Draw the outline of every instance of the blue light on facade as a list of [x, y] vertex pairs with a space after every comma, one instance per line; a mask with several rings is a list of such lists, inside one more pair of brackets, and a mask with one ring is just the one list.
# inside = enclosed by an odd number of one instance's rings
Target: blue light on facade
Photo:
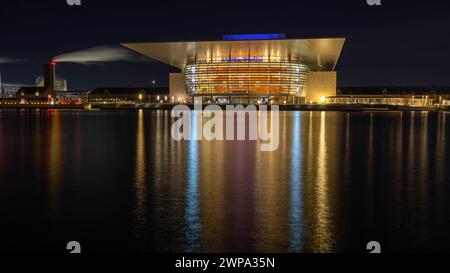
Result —
[[278, 33], [276, 34], [247, 34], [227, 35], [223, 35], [223, 40], [231, 41], [244, 40], [271, 40], [284, 39], [286, 38], [285, 34]]

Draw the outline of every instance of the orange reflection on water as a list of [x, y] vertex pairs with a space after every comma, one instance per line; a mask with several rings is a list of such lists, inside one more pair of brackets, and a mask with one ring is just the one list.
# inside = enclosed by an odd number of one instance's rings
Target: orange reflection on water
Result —
[[48, 113], [48, 119], [50, 127], [47, 131], [47, 139], [49, 140], [47, 154], [49, 169], [48, 167], [49, 175], [49, 207], [51, 211], [51, 216], [54, 217], [59, 205], [60, 199], [61, 174], [62, 170], [63, 162], [62, 154], [61, 123], [61, 113], [58, 111], [52, 111]]
[[[419, 186], [420, 190], [418, 198], [422, 207], [426, 207], [429, 200], [427, 200], [428, 196], [429, 186], [430, 181], [428, 179], [429, 173], [428, 175], [429, 169], [429, 159], [428, 124], [429, 115], [428, 112], [422, 112], [421, 120], [421, 124], [420, 133], [421, 131], [420, 144], [419, 157], [416, 157], [418, 162], [417, 163], [420, 167], [418, 168], [422, 171], [419, 172]], [[420, 158], [420, 161], [417, 159]]]
[[446, 164], [445, 159], [446, 161], [446, 152], [445, 154], [446, 144], [446, 114], [440, 113], [438, 117], [437, 131], [436, 140], [436, 178], [437, 186], [435, 192], [436, 202], [441, 203], [445, 202], [445, 190], [446, 178], [444, 172]]
[[257, 248], [264, 252], [279, 252], [284, 250], [281, 247], [284, 241], [289, 239], [289, 230], [285, 230], [285, 226], [278, 224], [289, 217], [286, 207], [287, 198], [289, 193], [287, 188], [289, 180], [285, 173], [280, 172], [290, 167], [284, 165], [285, 162], [281, 155], [290, 155], [286, 151], [286, 136], [286, 132], [282, 131], [280, 134], [280, 145], [278, 151], [274, 152], [260, 152], [259, 149], [255, 149], [256, 167], [254, 171], [255, 181], [252, 185], [257, 189], [253, 198], [255, 209], [257, 212], [256, 225], [255, 229], [259, 235], [260, 241], [256, 243]]
[[[306, 244], [303, 251], [310, 252], [331, 252], [334, 244], [334, 237], [333, 230], [337, 227], [333, 227], [331, 202], [329, 197], [330, 193], [330, 170], [329, 166], [330, 156], [328, 149], [329, 145], [333, 146], [337, 142], [333, 139], [337, 137], [333, 134], [332, 127], [328, 128], [327, 123], [328, 114], [324, 112], [309, 112], [308, 140], [306, 144], [306, 162], [304, 170], [305, 174], [305, 184], [303, 192], [305, 223], [305, 235], [303, 239]], [[318, 137], [313, 133], [318, 132]]]
[[219, 142], [215, 142], [201, 141], [200, 144], [200, 155], [198, 159], [200, 166], [200, 193], [198, 197], [201, 196], [200, 203], [200, 216], [202, 229], [201, 244], [202, 248], [206, 251], [217, 252], [223, 251], [222, 246], [227, 244], [225, 227], [227, 207], [224, 199], [227, 182], [225, 178], [227, 171], [227, 163], [225, 143]]
[[317, 158], [317, 169], [316, 200], [315, 209], [316, 213], [315, 220], [315, 233], [313, 245], [314, 245], [315, 251], [322, 252], [330, 252], [332, 248], [332, 242], [330, 216], [330, 211], [328, 195], [328, 165], [327, 161], [328, 159], [326, 135], [326, 111], [321, 113], [320, 121], [319, 140]]
[[4, 167], [4, 139], [3, 122], [3, 113], [0, 113], [0, 177], [3, 173]]
[[277, 151], [267, 152], [254, 151], [259, 159], [257, 172], [257, 185], [260, 190], [260, 196], [255, 196], [255, 202], [259, 211], [258, 228], [261, 227], [261, 236], [264, 240], [259, 245], [263, 252], [281, 252], [286, 250], [281, 246], [289, 243], [291, 236], [292, 221], [289, 225], [280, 225], [279, 223], [290, 219], [289, 208], [291, 204], [289, 203], [290, 195], [290, 175], [291, 167], [288, 163], [291, 156], [290, 144], [294, 141], [298, 141], [292, 134], [291, 126], [293, 125], [292, 112], [282, 112], [279, 117], [280, 127], [280, 143]]
[[369, 137], [368, 144], [368, 160], [367, 165], [368, 171], [367, 175], [368, 189], [369, 192], [373, 190], [373, 169], [374, 159], [373, 161], [374, 155], [374, 117], [373, 113], [370, 113], [369, 129], [369, 133], [368, 139]]
[[145, 227], [146, 219], [146, 168], [145, 145], [145, 138], [144, 119], [144, 115], [143, 110], [139, 110], [137, 116], [138, 120], [137, 121], [136, 144], [135, 172], [135, 181], [134, 185], [135, 189], [135, 206], [134, 210], [135, 226], [135, 234], [138, 238], [142, 239], [143, 235], [146, 231], [142, 229]]
[[36, 169], [40, 169], [43, 163], [41, 157], [42, 157], [41, 144], [42, 139], [41, 138], [41, 124], [40, 120], [41, 118], [41, 114], [39, 110], [37, 110], [34, 114], [34, 129], [35, 133], [34, 136], [34, 140], [36, 144], [34, 146], [34, 168]]

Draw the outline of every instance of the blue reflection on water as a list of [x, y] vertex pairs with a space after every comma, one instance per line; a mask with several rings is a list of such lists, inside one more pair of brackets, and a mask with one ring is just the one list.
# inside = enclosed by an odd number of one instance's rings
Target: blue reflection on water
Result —
[[188, 143], [188, 151], [187, 174], [188, 177], [187, 182], [186, 198], [187, 202], [185, 214], [185, 223], [184, 232], [186, 248], [186, 252], [200, 252], [200, 238], [201, 226], [199, 216], [198, 186], [199, 182], [198, 157], [199, 141], [195, 140], [198, 133], [197, 130], [199, 125], [197, 119], [201, 115], [195, 111], [192, 111], [191, 120], [192, 118], [191, 127], [191, 139]]
[[300, 130], [301, 126], [301, 113], [295, 111], [293, 120], [291, 158], [290, 160], [291, 164], [290, 177], [291, 194], [290, 215], [290, 231], [291, 235], [290, 244], [290, 251], [295, 252], [300, 252], [302, 247], [301, 244], [301, 240], [303, 228], [302, 209], [301, 191], [302, 179], [302, 154]]

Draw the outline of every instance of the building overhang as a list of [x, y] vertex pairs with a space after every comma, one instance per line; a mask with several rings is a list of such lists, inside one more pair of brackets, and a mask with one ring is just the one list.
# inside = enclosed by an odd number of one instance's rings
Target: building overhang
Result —
[[183, 69], [187, 64], [199, 59], [218, 58], [226, 56], [232, 53], [235, 55], [243, 54], [270, 56], [274, 56], [286, 59], [292, 59], [299, 60], [307, 65], [313, 70], [330, 71], [334, 70], [345, 42], [345, 38], [323, 38], [319, 39], [285, 39], [277, 40], [217, 41], [178, 42], [158, 43], [124, 43], [123, 46], [140, 53], [150, 58], [180, 69]]

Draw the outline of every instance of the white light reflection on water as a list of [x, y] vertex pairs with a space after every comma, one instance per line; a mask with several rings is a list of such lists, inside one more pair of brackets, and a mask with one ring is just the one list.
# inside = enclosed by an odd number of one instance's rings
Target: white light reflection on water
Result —
[[303, 155], [301, 133], [301, 112], [295, 112], [293, 117], [292, 138], [291, 161], [290, 186], [291, 199], [290, 203], [290, 231], [291, 235], [290, 246], [290, 251], [295, 252], [300, 252], [302, 248], [301, 240], [303, 231], [303, 221], [302, 212], [303, 206], [301, 196], [302, 181], [303, 177], [302, 161]]
[[200, 252], [200, 241], [201, 227], [199, 215], [199, 168], [198, 163], [199, 145], [199, 141], [195, 140], [198, 136], [197, 126], [199, 126], [197, 121], [201, 113], [192, 110], [191, 115], [192, 124], [191, 122], [191, 139], [193, 140], [188, 141], [188, 158], [187, 162], [188, 166], [187, 175], [187, 181], [186, 198], [187, 202], [185, 212], [185, 224], [184, 231], [186, 252]]

